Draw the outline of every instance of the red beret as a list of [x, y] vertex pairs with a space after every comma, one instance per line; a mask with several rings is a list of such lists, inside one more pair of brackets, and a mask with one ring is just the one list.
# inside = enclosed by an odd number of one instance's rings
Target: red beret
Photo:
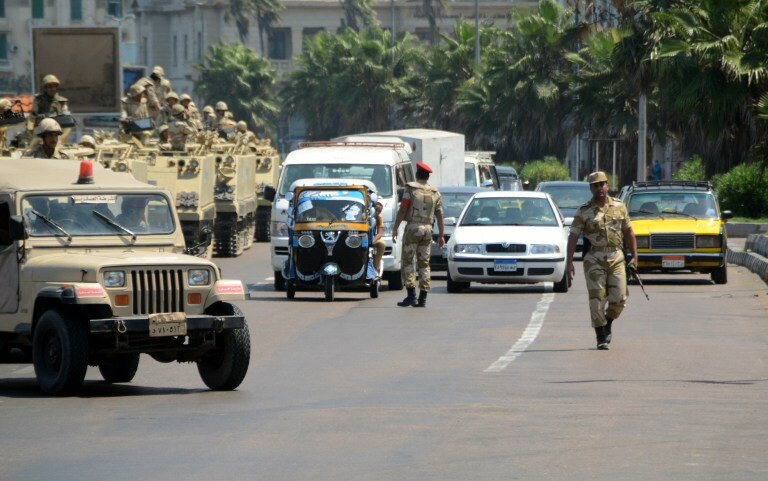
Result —
[[416, 166], [417, 170], [432, 174], [433, 170], [425, 163], [421, 162], [418, 162]]

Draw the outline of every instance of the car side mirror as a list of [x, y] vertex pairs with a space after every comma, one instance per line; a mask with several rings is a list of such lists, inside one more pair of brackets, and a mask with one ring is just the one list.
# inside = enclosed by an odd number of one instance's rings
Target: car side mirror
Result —
[[454, 217], [446, 217], [444, 220], [444, 225], [449, 226], [455, 226], [457, 222], [457, 219]]
[[12, 241], [26, 240], [29, 236], [24, 218], [21, 216], [11, 216], [9, 220], [9, 236]]
[[734, 216], [732, 212], [733, 211], [727, 210], [723, 211], [722, 210], [721, 217], [724, 220], [732, 219]]
[[285, 195], [285, 199], [289, 202], [291, 202], [292, 201], [294, 196], [293, 192], [287, 192]]
[[493, 186], [493, 181], [489, 179], [482, 181], [482, 187], [489, 188], [491, 188], [492, 189], [494, 185]]
[[269, 186], [265, 186], [264, 188], [263, 195], [266, 200], [273, 203], [276, 196], [276, 191], [274, 187]]
[[403, 198], [405, 190], [405, 188], [403, 187], [398, 187], [397, 192], [397, 196], [398, 202], [401, 202]]

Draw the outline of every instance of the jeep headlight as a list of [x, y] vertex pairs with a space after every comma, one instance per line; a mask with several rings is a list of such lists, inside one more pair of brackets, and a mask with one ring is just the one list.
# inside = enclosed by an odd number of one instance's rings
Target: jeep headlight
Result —
[[641, 248], [645, 249], [649, 248], [649, 236], [636, 236], [636, 240], [637, 248]]
[[287, 224], [283, 222], [275, 221], [271, 221], [271, 235], [277, 237], [287, 237], [289, 234], [289, 229]]
[[559, 246], [555, 245], [547, 244], [531, 244], [530, 254], [552, 254], [560, 251]]
[[482, 244], [455, 244], [454, 248], [454, 252], [458, 254], [483, 254]]
[[109, 288], [116, 288], [125, 286], [125, 271], [105, 271], [103, 274], [103, 279], [104, 287]]
[[718, 235], [702, 235], [696, 237], [696, 246], [699, 248], [717, 248], [721, 247], [721, 237]]
[[204, 286], [210, 284], [210, 271], [207, 269], [192, 269], [188, 271], [188, 286]]

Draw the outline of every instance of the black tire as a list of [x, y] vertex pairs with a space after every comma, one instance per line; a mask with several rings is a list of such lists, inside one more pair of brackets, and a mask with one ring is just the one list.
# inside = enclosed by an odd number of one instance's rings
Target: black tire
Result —
[[55, 309], [51, 309], [43, 313], [38, 321], [33, 336], [33, 362], [36, 375], [39, 385], [45, 393], [55, 395], [68, 395], [77, 391], [82, 385], [87, 370], [89, 353], [88, 346], [88, 332], [84, 321], [75, 317], [68, 312]]
[[271, 207], [263, 207], [257, 207], [255, 239], [258, 242], [268, 242], [271, 240], [270, 225]]
[[554, 285], [553, 289], [555, 293], [567, 293], [569, 288], [568, 283], [567, 272], [564, 272], [563, 276], [560, 281], [554, 283]]
[[283, 276], [281, 271], [274, 271], [274, 289], [277, 291], [283, 291], [286, 289], [285, 280]]
[[370, 297], [373, 298], [378, 298], [379, 296], [380, 285], [380, 281], [378, 280], [373, 280], [370, 286]]
[[105, 381], [109, 383], [125, 383], [130, 382], [134, 378], [138, 368], [140, 358], [139, 353], [128, 353], [124, 354], [120, 354], [103, 359], [99, 362], [98, 367], [101, 374]]
[[447, 291], [450, 293], [460, 293], [464, 290], [469, 288], [470, 284], [469, 282], [458, 282], [453, 280], [450, 274], [450, 269], [447, 272]]
[[238, 257], [243, 251], [243, 235], [242, 231], [238, 229], [238, 222], [234, 220], [220, 220], [215, 224], [214, 237], [215, 241], [214, 250], [214, 255], [220, 257]]
[[388, 290], [393, 291], [399, 291], [403, 289], [403, 282], [401, 274], [401, 271], [391, 271], [386, 273], [387, 277], [388, 285]]
[[294, 282], [291, 280], [289, 280], [285, 282], [285, 286], [286, 296], [288, 299], [295, 299], [296, 289]]
[[[198, 371], [203, 381], [211, 390], [220, 391], [236, 389], [242, 382], [248, 370], [250, 359], [250, 340], [247, 322], [242, 329], [234, 329], [226, 330], [216, 334], [216, 348], [202, 357], [197, 362]], [[230, 304], [222, 303], [207, 311], [206, 313], [224, 315], [243, 315], [239, 308]]]
[[334, 278], [331, 276], [326, 276], [324, 280], [324, 289], [325, 299], [327, 302], [331, 302], [334, 300], [335, 294]]
[[711, 272], [711, 280], [716, 284], [727, 284], [727, 264], [722, 265], [724, 266], [718, 268]]

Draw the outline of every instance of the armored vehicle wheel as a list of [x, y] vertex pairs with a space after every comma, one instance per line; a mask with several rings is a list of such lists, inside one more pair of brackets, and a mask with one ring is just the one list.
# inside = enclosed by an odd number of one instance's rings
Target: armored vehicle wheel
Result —
[[370, 286], [370, 294], [371, 298], [378, 298], [379, 296], [380, 284], [380, 280], [377, 279], [373, 281], [372, 282]]
[[555, 293], [567, 293], [569, 288], [568, 283], [567, 273], [564, 273], [562, 279], [559, 281], [554, 283], [554, 285], [553, 289]]
[[457, 282], [453, 280], [450, 274], [450, 271], [447, 271], [447, 291], [450, 293], [459, 293], [466, 289], [470, 288], [470, 282]]
[[277, 291], [281, 291], [285, 290], [286, 287], [284, 278], [281, 271], [274, 271], [274, 289]]
[[287, 280], [286, 282], [285, 280], [285, 285], [286, 295], [288, 299], [293, 299], [295, 298], [296, 288], [294, 282], [291, 280]]
[[121, 383], [130, 382], [134, 377], [137, 371], [139, 363], [139, 353], [129, 353], [125, 354], [120, 354], [103, 359], [99, 362], [98, 367], [101, 374], [105, 381], [109, 383]]
[[[247, 372], [250, 359], [250, 340], [247, 322], [242, 329], [225, 330], [220, 333], [216, 334], [216, 348], [197, 361], [198, 370], [202, 380], [211, 390], [234, 390], [241, 384]], [[230, 304], [223, 303], [212, 306], [205, 313], [216, 315], [243, 315], [239, 308]]]
[[257, 209], [255, 230], [255, 240], [258, 242], [268, 242], [271, 240], [270, 225], [270, 219], [271, 209], [268, 207], [260, 207]]
[[718, 268], [711, 272], [711, 280], [716, 284], [727, 284], [727, 264], [722, 265], [724, 266]]
[[401, 275], [401, 271], [396, 271], [392, 272], [386, 272], [388, 283], [388, 289], [391, 291], [399, 291], [403, 289], [403, 283]]
[[325, 300], [331, 303], [334, 299], [334, 278], [331, 276], [326, 276], [324, 280], [324, 288]]
[[85, 323], [65, 311], [50, 309], [43, 314], [38, 321], [33, 334], [33, 363], [37, 379], [42, 390], [46, 393], [56, 395], [65, 395], [72, 394], [80, 388], [83, 382], [88, 365], [88, 334]]
[[242, 253], [243, 249], [242, 243], [243, 239], [242, 231], [238, 230], [237, 221], [232, 221], [225, 220], [217, 222], [215, 232], [215, 254], [220, 257], [234, 257], [238, 256]]

